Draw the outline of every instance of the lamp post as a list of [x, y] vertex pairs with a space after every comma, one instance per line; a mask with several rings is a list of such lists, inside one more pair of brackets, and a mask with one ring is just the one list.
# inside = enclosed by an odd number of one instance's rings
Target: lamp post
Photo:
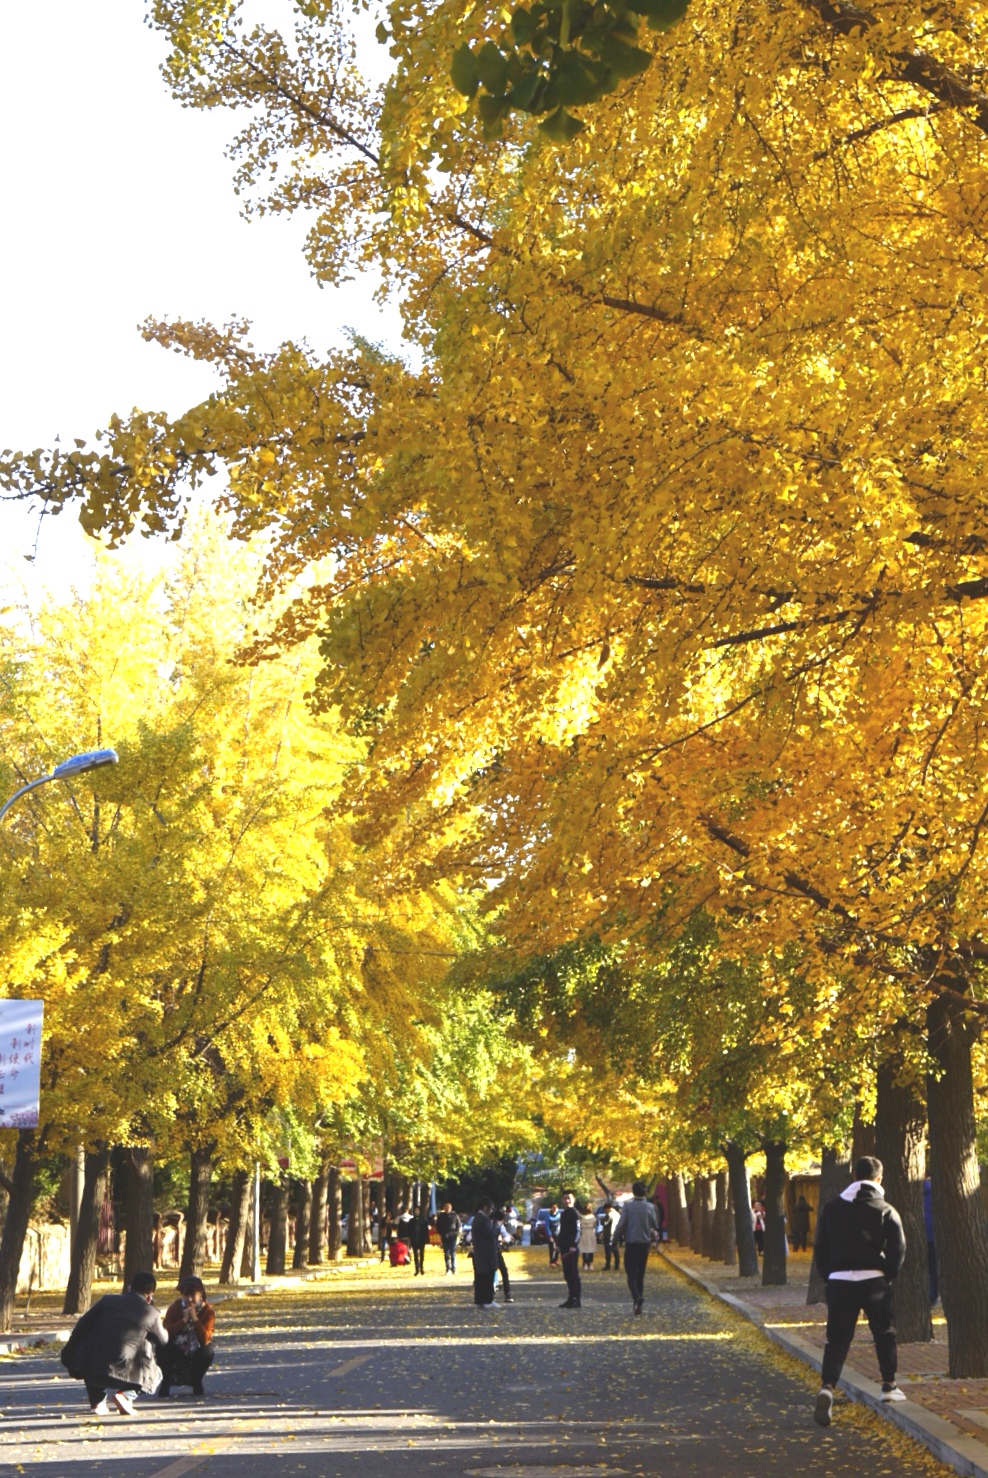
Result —
[[70, 780], [80, 775], [118, 762], [118, 755], [114, 749], [99, 749], [77, 754], [56, 765], [50, 774], [42, 776], [18, 789], [0, 808], [0, 822], [4, 818], [7, 812], [16, 801], [29, 792], [49, 782]]

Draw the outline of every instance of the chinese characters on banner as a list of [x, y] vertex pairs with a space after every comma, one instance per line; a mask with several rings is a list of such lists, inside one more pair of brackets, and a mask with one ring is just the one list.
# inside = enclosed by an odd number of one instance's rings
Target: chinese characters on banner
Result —
[[43, 1000], [24, 1000], [0, 999], [0, 1128], [37, 1128], [39, 1121], [40, 1073], [43, 1009]]

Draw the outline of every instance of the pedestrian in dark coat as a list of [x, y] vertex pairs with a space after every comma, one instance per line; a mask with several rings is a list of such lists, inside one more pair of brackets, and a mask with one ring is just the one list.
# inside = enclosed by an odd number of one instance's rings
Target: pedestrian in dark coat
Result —
[[558, 1245], [568, 1292], [567, 1298], [559, 1307], [569, 1309], [581, 1308], [582, 1289], [579, 1268], [580, 1238], [581, 1234], [580, 1217], [575, 1205], [575, 1199], [572, 1192], [567, 1190], [563, 1194], [563, 1209], [560, 1215]]
[[498, 1267], [499, 1241], [492, 1215], [494, 1203], [488, 1198], [484, 1198], [480, 1203], [473, 1219], [471, 1230], [471, 1242], [474, 1276], [474, 1301], [477, 1306], [486, 1309], [494, 1309], [494, 1278]]
[[809, 1234], [812, 1209], [805, 1196], [801, 1193], [795, 1205], [791, 1221], [792, 1251], [806, 1251]]
[[881, 1186], [883, 1167], [877, 1158], [865, 1155], [854, 1165], [854, 1182], [837, 1198], [828, 1203], [819, 1216], [814, 1251], [817, 1267], [827, 1283], [828, 1320], [822, 1366], [822, 1383], [813, 1415], [820, 1426], [830, 1425], [835, 1389], [851, 1343], [859, 1314], [864, 1311], [870, 1325], [882, 1378], [882, 1399], [890, 1402], [907, 1399], [896, 1384], [897, 1350], [891, 1286], [903, 1263], [906, 1247], [902, 1224], [897, 1212], [885, 1201]]
[[91, 1408], [99, 1415], [109, 1414], [108, 1397], [122, 1414], [133, 1415], [132, 1393], [155, 1390], [161, 1378], [148, 1341], [161, 1349], [168, 1345], [168, 1337], [154, 1303], [155, 1277], [151, 1272], [138, 1272], [125, 1293], [104, 1295], [77, 1322], [59, 1358], [72, 1377], [84, 1381]]
[[428, 1212], [426, 1208], [420, 1207], [410, 1226], [409, 1234], [414, 1260], [414, 1268], [415, 1276], [424, 1275], [424, 1252], [429, 1242], [429, 1233], [430, 1229]]

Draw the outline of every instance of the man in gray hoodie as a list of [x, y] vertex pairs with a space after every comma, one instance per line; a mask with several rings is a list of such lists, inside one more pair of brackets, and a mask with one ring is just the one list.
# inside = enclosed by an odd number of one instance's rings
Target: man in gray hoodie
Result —
[[648, 1255], [653, 1243], [659, 1239], [659, 1223], [655, 1207], [647, 1198], [647, 1188], [644, 1181], [634, 1181], [632, 1188], [633, 1199], [624, 1203], [616, 1226], [612, 1235], [612, 1246], [617, 1247], [622, 1240], [625, 1246], [625, 1272], [635, 1315], [641, 1315], [644, 1301], [643, 1287]]

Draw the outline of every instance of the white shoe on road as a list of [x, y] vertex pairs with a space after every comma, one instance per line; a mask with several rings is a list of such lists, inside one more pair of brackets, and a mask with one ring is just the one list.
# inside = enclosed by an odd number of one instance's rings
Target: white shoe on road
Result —
[[829, 1387], [822, 1387], [816, 1400], [814, 1411], [814, 1419], [818, 1425], [827, 1426], [831, 1425], [831, 1415], [834, 1402], [834, 1391]]
[[97, 1404], [91, 1407], [92, 1413], [101, 1416], [110, 1414], [110, 1409], [105, 1396]]
[[907, 1398], [904, 1392], [894, 1383], [887, 1383], [882, 1386], [881, 1400], [886, 1402], [897, 1401], [905, 1401]]
[[122, 1415], [133, 1416], [135, 1409], [132, 1398], [129, 1393], [119, 1391], [114, 1394], [112, 1399], [118, 1410]]

